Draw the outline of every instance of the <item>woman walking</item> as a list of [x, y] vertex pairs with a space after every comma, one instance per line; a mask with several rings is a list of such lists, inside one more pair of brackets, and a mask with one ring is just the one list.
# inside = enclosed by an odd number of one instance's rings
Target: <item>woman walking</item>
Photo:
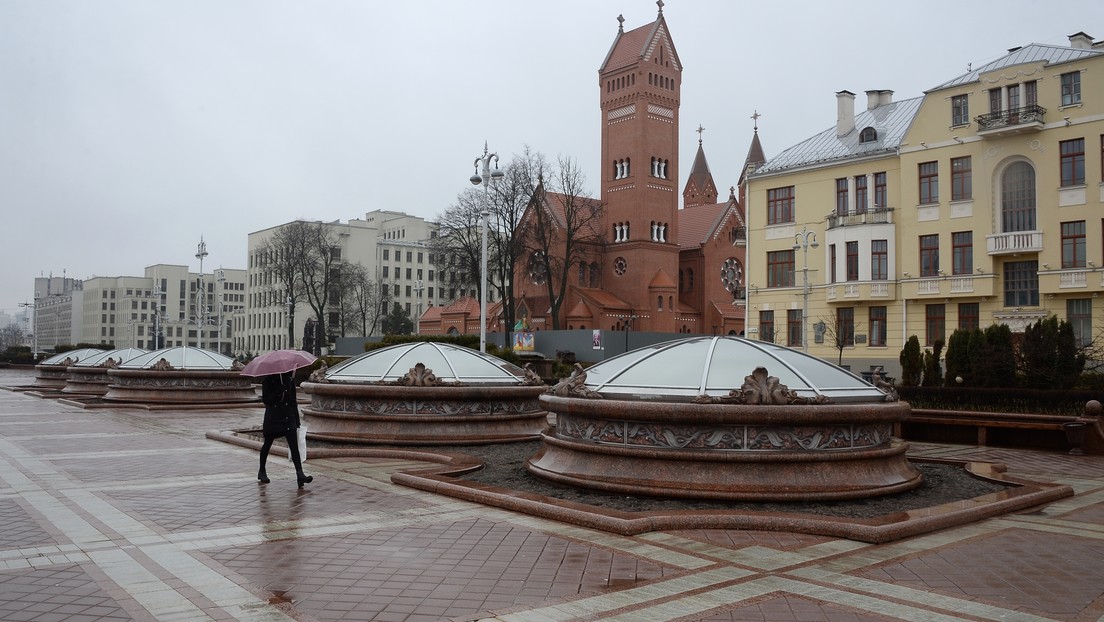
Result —
[[258, 475], [258, 482], [264, 484], [271, 482], [266, 473], [266, 463], [273, 440], [285, 437], [296, 472], [298, 485], [301, 489], [305, 484], [313, 481], [313, 477], [304, 474], [297, 438], [297, 429], [301, 426], [292, 372], [265, 376], [262, 382], [262, 400], [266, 407], [262, 427], [264, 441], [260, 454], [260, 469]]

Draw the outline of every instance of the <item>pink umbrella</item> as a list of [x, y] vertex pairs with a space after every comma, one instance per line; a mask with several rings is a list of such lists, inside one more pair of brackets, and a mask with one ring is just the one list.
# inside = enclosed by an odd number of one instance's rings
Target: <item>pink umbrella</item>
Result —
[[312, 364], [318, 359], [314, 355], [302, 350], [284, 349], [262, 354], [250, 361], [239, 373], [246, 376], [262, 376], [286, 373]]

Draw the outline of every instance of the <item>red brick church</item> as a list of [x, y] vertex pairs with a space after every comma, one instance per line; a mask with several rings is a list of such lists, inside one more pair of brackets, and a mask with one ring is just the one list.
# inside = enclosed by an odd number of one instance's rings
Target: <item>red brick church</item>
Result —
[[[738, 185], [721, 202], [703, 150], [700, 125], [698, 148], [682, 194], [684, 208], [679, 209], [679, 107], [683, 68], [664, 17], [662, 0], [656, 20], [651, 23], [625, 32], [620, 15], [618, 31], [599, 72], [602, 125], [601, 217], [583, 233], [586, 251], [567, 262], [569, 286], [559, 310], [558, 326], [563, 329], [600, 329], [702, 334], [742, 334], [744, 329], [746, 224], [741, 202], [744, 176], [765, 160], [756, 130]], [[534, 261], [521, 261], [514, 278], [517, 314], [533, 331], [553, 328], [547, 282], [550, 275], [533, 272]], [[566, 235], [564, 196], [540, 191], [532, 199], [522, 225], [539, 209]]]

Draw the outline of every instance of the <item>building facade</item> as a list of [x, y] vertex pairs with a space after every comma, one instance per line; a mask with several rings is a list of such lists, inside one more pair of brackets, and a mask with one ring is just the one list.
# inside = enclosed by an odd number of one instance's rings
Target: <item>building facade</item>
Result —
[[937, 86], [917, 98], [893, 102], [891, 91], [867, 91], [867, 109], [855, 114], [853, 93], [837, 92], [837, 125], [774, 156], [749, 177], [749, 334], [847, 364], [858, 372], [881, 366], [891, 375], [899, 374], [899, 353], [912, 334], [928, 349], [957, 329], [1005, 323], [1015, 332], [1051, 314], [1072, 323], [1079, 342], [1086, 345], [1104, 330], [1101, 303], [1104, 219], [1104, 46], [1077, 32], [1066, 46], [1030, 44]]
[[80, 328], [80, 343], [110, 343], [117, 347], [133, 347], [153, 350], [163, 347], [185, 346], [196, 347], [232, 354], [233, 319], [244, 312], [246, 270], [217, 268], [211, 273], [197, 273], [182, 265], [158, 264], [146, 268], [144, 276], [97, 277], [85, 280], [83, 290], [75, 297], [74, 308], [75, 322]]
[[[744, 272], [746, 225], [741, 204], [742, 182], [730, 189], [727, 200], [720, 200], [701, 142], [685, 186], [681, 191], [684, 207], [679, 207], [679, 113], [683, 68], [660, 4], [660, 10], [654, 22], [626, 31], [621, 17], [615, 38], [599, 70], [599, 106], [602, 117], [600, 191], [601, 215], [595, 231], [579, 231], [587, 248], [576, 257], [560, 258], [559, 264], [568, 272], [567, 285], [555, 324], [567, 329], [599, 329], [704, 334], [743, 334], [746, 294]], [[516, 268], [514, 280], [518, 314], [532, 329], [552, 328], [553, 321], [547, 282], [559, 276], [531, 269], [541, 257], [531, 257]], [[536, 192], [526, 215], [531, 221], [542, 210], [559, 229], [557, 241], [572, 235], [568, 196]], [[757, 133], [748, 158], [763, 161]]]

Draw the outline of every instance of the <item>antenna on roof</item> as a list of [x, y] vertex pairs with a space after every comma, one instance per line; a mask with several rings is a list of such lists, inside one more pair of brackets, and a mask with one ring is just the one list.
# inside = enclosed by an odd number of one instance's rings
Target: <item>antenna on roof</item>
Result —
[[968, 73], [972, 71], [972, 62], [969, 62], [967, 66], [967, 71]]

